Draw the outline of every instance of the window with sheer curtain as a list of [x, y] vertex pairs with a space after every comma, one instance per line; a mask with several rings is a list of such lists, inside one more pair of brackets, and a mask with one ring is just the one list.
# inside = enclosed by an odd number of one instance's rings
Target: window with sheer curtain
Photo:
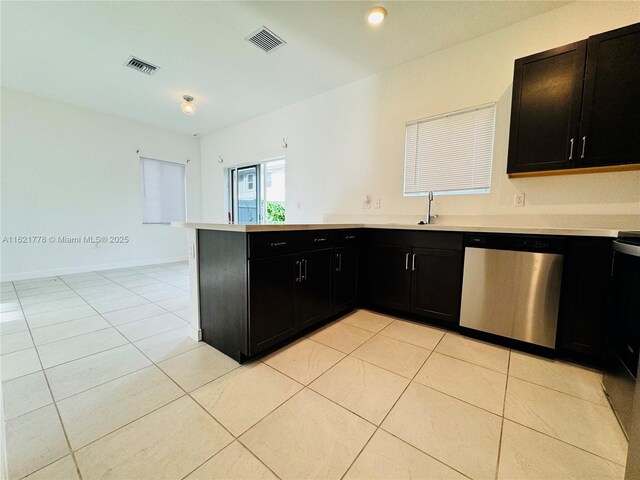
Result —
[[485, 193], [490, 192], [495, 122], [495, 103], [471, 108], [406, 123], [405, 151], [404, 196], [427, 195], [431, 190], [435, 194], [452, 194]]
[[185, 169], [185, 165], [176, 163], [140, 157], [140, 165], [143, 200], [143, 224], [167, 224], [174, 221], [186, 221]]

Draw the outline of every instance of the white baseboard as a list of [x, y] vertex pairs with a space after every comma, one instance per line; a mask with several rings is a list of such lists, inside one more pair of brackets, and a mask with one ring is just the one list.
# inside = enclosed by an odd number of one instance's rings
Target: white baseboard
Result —
[[202, 340], [202, 330], [196, 328], [191, 325], [189, 325], [189, 337], [190, 337], [194, 340], [201, 342]]
[[0, 275], [1, 281], [10, 281], [23, 280], [35, 278], [82, 273], [88, 272], [132, 267], [174, 262], [187, 261], [189, 257], [185, 256], [167, 257], [134, 261], [119, 262], [104, 264], [89, 265], [83, 266], [31, 271], [9, 274], [4, 274]]

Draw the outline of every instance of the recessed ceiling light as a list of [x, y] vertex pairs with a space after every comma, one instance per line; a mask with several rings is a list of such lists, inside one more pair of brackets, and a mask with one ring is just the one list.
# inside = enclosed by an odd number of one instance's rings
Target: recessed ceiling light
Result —
[[192, 135], [194, 137], [199, 137], [200, 135], [199, 133], [195, 132], [193, 132]]
[[192, 96], [188, 95], [184, 95], [183, 97], [183, 101], [180, 106], [183, 113], [190, 116], [194, 115], [196, 111], [196, 106], [194, 102], [194, 98]]
[[369, 11], [367, 18], [369, 24], [374, 25], [378, 25], [382, 23], [385, 19], [387, 15], [387, 12], [385, 8], [378, 6], [376, 6]]

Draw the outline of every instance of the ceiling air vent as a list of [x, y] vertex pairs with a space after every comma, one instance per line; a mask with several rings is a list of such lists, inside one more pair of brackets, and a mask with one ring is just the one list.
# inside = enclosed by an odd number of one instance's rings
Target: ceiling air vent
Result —
[[276, 35], [271, 31], [267, 28], [263, 26], [263, 27], [250, 35], [245, 39], [247, 40], [260, 48], [264, 51], [268, 53], [276, 49], [286, 43], [285, 41]]
[[133, 56], [130, 56], [125, 64], [128, 67], [148, 75], [153, 75], [161, 68], [159, 67], [147, 62]]

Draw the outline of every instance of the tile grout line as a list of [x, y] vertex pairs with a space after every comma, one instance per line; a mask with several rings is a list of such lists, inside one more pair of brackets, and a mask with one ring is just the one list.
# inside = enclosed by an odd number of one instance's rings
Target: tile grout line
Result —
[[[304, 389], [301, 389], [279, 405], [238, 436], [234, 434], [220, 421], [213, 416], [207, 409], [188, 393], [187, 394], [190, 398], [214, 420], [218, 424], [233, 437], [233, 441], [231, 442], [198, 465], [190, 472], [182, 478], [185, 478], [208, 462], [220, 453], [235, 441], [236, 441], [279, 479], [281, 478], [247, 446], [240, 440], [240, 436], [241, 436], [256, 425], [265, 418], [272, 413], [289, 400], [302, 391]], [[202, 386], [204, 386], [232, 372], [227, 372], [227, 374], [222, 375]], [[198, 387], [193, 391], [197, 390], [203, 387]], [[232, 370], [233, 371], [238, 370], [236, 369]]]
[[498, 452], [496, 460], [494, 479], [498, 480], [500, 465], [500, 459], [502, 451], [502, 446], [504, 431], [504, 427], [506, 404], [507, 393], [509, 378], [509, 374], [511, 363], [511, 350], [509, 350], [509, 357], [507, 365], [507, 373], [503, 398], [503, 402], [501, 420], [500, 433], [498, 445]]
[[[189, 396], [189, 394], [181, 387], [159, 367], [149, 358], [141, 351], [131, 342], [125, 337], [124, 337], [127, 342], [132, 345], [144, 356], [151, 362], [151, 364], [156, 367], [185, 393], [185, 395], [182, 395], [176, 399], [166, 403], [151, 411], [133, 420], [106, 434], [99, 438], [92, 441], [76, 450], [73, 449], [70, 443], [67, 432], [65, 427], [57, 405], [57, 401], [54, 396], [50, 386], [48, 378], [45, 373], [45, 369], [42, 368], [43, 375], [47, 383], [52, 400], [54, 406], [58, 415], [59, 420], [65, 436], [69, 450], [74, 462], [77, 472], [79, 476], [80, 480], [83, 478], [79, 468], [79, 465], [75, 456], [75, 452], [80, 450], [106, 436], [134, 422], [143, 417], [148, 415], [161, 408], [185, 396]], [[144, 367], [133, 372], [128, 373], [119, 377], [120, 378], [140, 371], [152, 365], [147, 365]], [[43, 466], [42, 468], [28, 474], [29, 475], [38, 471], [60, 460], [59, 458], [50, 464]], [[38, 350], [35, 348], [37, 354], [42, 367], [43, 367], [42, 363], [40, 359]], [[85, 392], [90, 390], [98, 386], [94, 386], [90, 388], [83, 391]], [[116, 379], [112, 379], [100, 385], [103, 385], [112, 381]], [[64, 399], [69, 398], [83, 392], [79, 392]], [[60, 282], [61, 281], [66, 284], [63, 279], [60, 278]], [[112, 350], [119, 347], [113, 347], [113, 348], [108, 350]], [[105, 320], [111, 325], [109, 321], [106, 318]], [[119, 346], [120, 347], [126, 345], [126, 343]], [[26, 326], [29, 328], [28, 321]], [[97, 312], [98, 315], [102, 316], [101, 314]], [[88, 305], [93, 308], [89, 303]], [[102, 352], [95, 352], [98, 353], [104, 353]], [[63, 398], [58, 401], [64, 400]], [[88, 358], [86, 357], [80, 357], [83, 358]], [[70, 363], [69, 361], [65, 363]], [[49, 368], [54, 368], [53, 366]]]
[[195, 398], [190, 394], [241, 368], [243, 364], [238, 364], [238, 366], [227, 372], [196, 388], [190, 392], [186, 391], [158, 365], [156, 364], [157, 368], [161, 370], [168, 378], [185, 391], [186, 395], [219, 425], [232, 436], [234, 440], [197, 466], [190, 472], [182, 478], [185, 478], [213, 458], [220, 453], [235, 441], [236, 441], [241, 445], [263, 465], [279, 479], [281, 478], [247, 446], [238, 438], [241, 436], [254, 426], [276, 410], [285, 403], [303, 390], [303, 388], [277, 406], [257, 421], [257, 422], [237, 436], [226, 427], [222, 422], [217, 419]]
[[575, 399], [590, 403], [590, 404], [602, 407], [609, 410], [608, 404], [604, 404], [600, 403], [580, 397], [576, 395], [552, 388], [548, 386], [525, 379], [513, 375], [509, 375], [509, 377], [523, 382], [543, 388], [563, 395], [571, 397]]
[[[210, 417], [233, 438], [233, 440], [194, 468], [195, 469], [188, 473], [184, 478], [192, 473], [225, 449], [235, 441], [237, 441], [253, 455], [256, 456], [253, 452], [240, 442], [238, 438], [219, 421], [202, 405], [186, 390], [164, 371], [160, 365], [159, 365], [149, 357], [132, 342], [128, 342], [132, 345], [156, 367], [161, 372], [183, 392], [185, 393], [177, 399], [175, 399], [133, 420], [125, 425], [123, 425], [99, 438], [80, 448], [83, 448], [123, 428], [128, 425], [133, 423], [150, 414], [176, 401], [181, 398], [188, 397]], [[206, 383], [206, 385], [236, 370], [241, 367], [240, 363], [238, 366], [227, 372]], [[202, 347], [196, 347], [196, 348], [168, 358], [170, 358], [175, 358], [177, 356], [188, 353], [191, 351]], [[272, 470], [258, 458], [258, 459], [270, 472]], [[194, 391], [205, 385], [203, 385], [193, 390]], [[276, 478], [280, 478], [277, 474]]]
[[[70, 443], [69, 437], [64, 424], [57, 404], [50, 385], [49, 380], [45, 372], [44, 366], [41, 359], [40, 353], [36, 347], [35, 349], [35, 344], [29, 324], [26, 322], [29, 333], [34, 344], [34, 349], [41, 367], [41, 371], [47, 385], [52, 402], [54, 408], [67, 445], [68, 450], [72, 459], [79, 479], [83, 480], [83, 477], [80, 471], [78, 463]], [[42, 467], [42, 469], [60, 460], [60, 458], [49, 464]], [[22, 309], [22, 304], [18, 298], [18, 300]], [[22, 311], [26, 318], [24, 308]], [[30, 475], [36, 471], [27, 474], [26, 476]]]
[[[381, 427], [389, 415], [393, 410], [399, 401], [404, 395], [407, 390], [411, 385], [417, 375], [424, 366], [442, 340], [446, 334], [446, 330], [431, 351], [430, 350], [428, 355], [417, 370], [386, 414], [380, 422], [380, 424], [375, 426], [375, 430], [354, 458], [347, 469], [340, 478], [343, 480], [363, 452], [369, 444], [371, 440], [379, 430], [389, 433]], [[423, 453], [439, 462], [461, 474], [463, 474], [453, 467], [434, 457], [431, 454]], [[378, 333], [380, 333], [394, 322], [391, 322]], [[418, 448], [401, 439], [398, 439], [401, 441], [416, 448]], [[422, 452], [422, 450], [418, 449], [418, 450]]]
[[[124, 288], [128, 290], [134, 294], [143, 298], [148, 302], [157, 305], [158, 307], [163, 309], [167, 313], [171, 313], [175, 315], [176, 314], [172, 312], [158, 304], [138, 294], [134, 291], [132, 290], [128, 287], [118, 284], [123, 288]], [[125, 307], [124, 309], [114, 310], [110, 312], [104, 312], [107, 313], [111, 313], [114, 311], [119, 311], [124, 310], [128, 308], [136, 308], [134, 307]], [[97, 273], [105, 278], [107, 278], [99, 272], [95, 272]], [[185, 292], [185, 295], [189, 295], [189, 292]], [[153, 279], [153, 277], [146, 277]], [[142, 275], [146, 276], [147, 275], [141, 274]], [[175, 298], [179, 298], [177, 297], [172, 297]], [[151, 318], [149, 317], [144, 317], [147, 318]], [[185, 322], [188, 323], [189, 325], [189, 322]], [[171, 284], [166, 284], [169, 285]], [[176, 288], [178, 287], [173, 287]], [[180, 318], [182, 317], [177, 317]]]
[[[184, 390], [175, 382], [159, 367], [158, 368], [155, 362], [154, 362], [141, 351], [137, 347], [133, 342], [132, 342], [117, 329], [99, 312], [89, 303], [72, 287], [65, 282], [62, 278], [56, 277], [64, 284], [72, 290], [95, 311], [97, 315], [101, 317], [113, 328], [121, 334], [127, 343], [118, 346], [104, 351], [111, 350], [124, 346], [128, 343], [132, 345], [137, 350], [155, 366], [165, 375], [172, 381], [184, 392]], [[66, 428], [64, 427], [64, 423], [61, 416], [57, 405], [57, 401], [52, 392], [47, 375], [45, 373], [45, 369], [43, 368], [41, 369], [48, 385], [52, 400], [58, 414], [59, 419], [64, 432], [67, 443], [76, 467], [77, 472], [81, 480], [82, 480], [82, 475], [80, 471], [78, 463], [75, 457], [75, 452], [71, 446], [68, 436], [66, 432]], [[130, 374], [138, 372], [151, 365], [149, 365], [142, 368], [119, 377], [117, 378], [121, 378]], [[36, 352], [40, 361], [42, 368], [43, 367], [39, 354], [38, 350], [39, 349], [35, 348]], [[124, 425], [113, 431], [108, 433], [107, 435], [114, 432], [127, 425]], [[25, 314], [25, 320], [29, 329], [30, 334], [31, 334], [29, 325]], [[78, 392], [75, 394], [64, 398], [69, 398], [83, 392]], [[163, 407], [172, 402], [169, 402], [157, 408], [159, 409]], [[112, 379], [100, 385], [103, 385], [112, 381], [116, 379]], [[83, 391], [84, 392], [88, 391], [97, 386], [94, 386], [90, 388]], [[94, 272], [97, 273], [104, 278], [108, 278], [102, 275], [98, 272]], [[97, 352], [91, 355], [105, 352], [103, 351], [101, 352]], [[164, 308], [159, 305], [157, 305], [161, 308], [166, 311]], [[90, 355], [84, 357], [80, 357], [78, 360], [81, 358], [86, 358]], [[151, 303], [156, 303], [146, 299]], [[145, 416], [153, 412], [148, 412]], [[138, 419], [136, 419], [128, 423], [131, 423]], [[89, 444], [80, 447], [83, 448]], [[109, 280], [113, 282], [113, 280], [109, 279]], [[35, 347], [35, 341], [33, 346]], [[64, 363], [70, 363], [69, 361]], [[125, 289], [126, 287], [121, 286]], [[108, 311], [104, 313], [109, 313]], [[166, 333], [165, 331], [161, 333]], [[154, 409], [154, 411], [158, 409]], [[98, 439], [94, 440], [97, 441]], [[24, 310], [23, 313], [24, 316]], [[33, 342], [33, 336], [32, 339]], [[55, 367], [49, 367], [54, 368]], [[142, 417], [137, 418], [143, 418]], [[151, 337], [146, 337], [149, 338]], [[65, 399], [60, 399], [63, 400]], [[102, 438], [104, 437], [99, 437]], [[89, 442], [92, 443], [94, 442]]]
[[[258, 423], [262, 422], [261, 421], [283, 405], [285, 403], [296, 395], [300, 392], [307, 388], [315, 393], [320, 395], [333, 403], [346, 410], [352, 413], [353, 413], [361, 418], [358, 414], [355, 414], [355, 412], [351, 412], [350, 410], [343, 406], [338, 404], [329, 398], [326, 397], [318, 392], [313, 391], [308, 385], [303, 385], [303, 388], [297, 392], [288, 399], [283, 402], [271, 411], [264, 416], [253, 425], [246, 430], [243, 434], [245, 433]], [[408, 385], [402, 393], [398, 398], [387, 414], [383, 420], [380, 424], [381, 425], [389, 414], [393, 409], [398, 401], [404, 394], [406, 390], [415, 379], [415, 376], [416, 378], [418, 372], [424, 367], [424, 365], [431, 356], [437, 346], [436, 344], [436, 347], [429, 352], [429, 354], [416, 373], [409, 381]], [[351, 354], [360, 347], [357, 347], [350, 352], [351, 353], [339, 352], [345, 355], [337, 362], [333, 365], [326, 371], [324, 372], [315, 379], [310, 382], [309, 381], [309, 385], [326, 373], [333, 368], [348, 356], [352, 356], [352, 358], [356, 358], [358, 357], [353, 357]], [[535, 432], [540, 433], [563, 443], [573, 446], [593, 455], [597, 456], [599, 455], [597, 455], [575, 446], [556, 438], [549, 435], [547, 435], [542, 432], [540, 432], [525, 425], [522, 425], [524, 427]], [[586, 400], [579, 397], [576, 397], [570, 394], [566, 394], [565, 392], [561, 392], [550, 388], [543, 385], [540, 385], [533, 382], [528, 382], [527, 380], [521, 379], [519, 379], [526, 382], [552, 390], [556, 391], [560, 393], [564, 393], [567, 395], [589, 402], [589, 400]], [[184, 390], [187, 396], [188, 396], [198, 404], [202, 408], [219, 424], [221, 422], [219, 422], [201, 405], [193, 398], [189, 392], [187, 392], [178, 385], [178, 386], [183, 392]], [[195, 391], [210, 383], [211, 383], [224, 376], [231, 373], [231, 372], [236, 370], [239, 367], [237, 367], [232, 370], [218, 377], [217, 377], [204, 385], [193, 390]], [[234, 435], [230, 432], [229, 432], [236, 441], [237, 441], [245, 448], [254, 456], [255, 456], [254, 452], [245, 445]], [[368, 339], [367, 340], [367, 341], [376, 336], [379, 334], [389, 326], [395, 319], [393, 317], [389, 317], [393, 320], [390, 323], [378, 332]], [[265, 363], [265, 365], [286, 376], [294, 381], [299, 384], [298, 380], [293, 379], [285, 374]], [[373, 436], [373, 435], [372, 435], [367, 442], [363, 448], [358, 454], [352, 463], [352, 466], [354, 462], [355, 462], [362, 452]], [[233, 443], [232, 441], [231, 443], [226, 446], [217, 452], [211, 457], [204, 462], [203, 463], [207, 462], [216, 455]], [[158, 364], [150, 359], [149, 360], [151, 361], [152, 365], [154, 365], [166, 375], [173, 381], [166, 373], [157, 365]], [[306, 337], [303, 337], [329, 348], [334, 348], [327, 345], [325, 345], [310, 338]], [[505, 421], [504, 415], [505, 405], [503, 401], [503, 407], [502, 424], [504, 424], [504, 419]], [[133, 345], [137, 350], [137, 346], [127, 338], [127, 342]], [[471, 362], [467, 362], [467, 363], [484, 368], [487, 368], [480, 365], [475, 364]], [[463, 400], [461, 400], [451, 396], [443, 392], [440, 392], [455, 399], [461, 401]], [[105, 318], [105, 320], [117, 330], [117, 327], [116, 327], [112, 324]], [[507, 371], [507, 382], [509, 378], [519, 378], [517, 377], [510, 377], [508, 373]], [[445, 332], [438, 343], [439, 345], [440, 341], [444, 338], [444, 335], [446, 335], [447, 331], [445, 331]], [[395, 340], [412, 345], [415, 345], [407, 342], [404, 342], [401, 340], [395, 339]], [[499, 457], [499, 456], [501, 448], [499, 444], [498, 457]], [[381, 429], [380, 427], [376, 427], [376, 430], [374, 431], [374, 435], [377, 429]], [[145, 352], [141, 352], [147, 359], [148, 357], [143, 353]], [[189, 352], [183, 352], [179, 354], [178, 355], [180, 355]], [[506, 397], [506, 384], [505, 386], [505, 399]], [[502, 426], [501, 428], [501, 441], [502, 439]], [[152, 277], [148, 277], [150, 278], [155, 280], [159, 280]], [[221, 425], [224, 429], [228, 431], [224, 426], [225, 425]], [[155, 304], [155, 302], [149, 301], [149, 303]], [[444, 463], [439, 460], [436, 459], [439, 463]], [[614, 463], [616, 463], [610, 460], [606, 459], [605, 459], [606, 460]], [[164, 283], [168, 283], [161, 280], [160, 281], [160, 282]], [[28, 328], [30, 333], [30, 328], [28, 324], [27, 327]], [[414, 448], [418, 448], [410, 444], [407, 444], [412, 446]], [[498, 463], [497, 467], [499, 467], [499, 458], [498, 458]], [[351, 467], [351, 465], [345, 474], [349, 471]], [[355, 328], [360, 328], [353, 325], [351, 325]], [[168, 332], [161, 332], [159, 335]], [[176, 356], [178, 356], [176, 355], [167, 358], [172, 358]], [[159, 305], [158, 304], [159, 307], [165, 309], [163, 310], [167, 310]], [[359, 359], [360, 360], [367, 363], [365, 360]], [[146, 276], [149, 276], [142, 273], [140, 274]], [[108, 280], [113, 282], [114, 281], [110, 279], [106, 279]], [[142, 416], [145, 416], [152, 412], [148, 413]], [[270, 470], [271, 470], [268, 466], [264, 465]], [[370, 423], [372, 423], [365, 419], [364, 420]], [[98, 315], [102, 316], [102, 314], [98, 313]], [[466, 360], [459, 359], [458, 360], [464, 361]], [[520, 425], [518, 422], [513, 422], [515, 423]], [[200, 468], [201, 464], [200, 466], [196, 467], [197, 468], [195, 469]], [[496, 476], [498, 472], [498, 470], [497, 469], [496, 472]], [[141, 297], [147, 300], [149, 300], [144, 297]], [[394, 372], [390, 372], [393, 373], [396, 375], [398, 375]], [[399, 440], [404, 442], [401, 438]], [[456, 358], [457, 360], [456, 356], [451, 358]], [[376, 365], [379, 368], [383, 368]], [[474, 405], [477, 408], [481, 408]], [[125, 307], [128, 308], [133, 308], [131, 307]], [[163, 359], [162, 361], [166, 360], [167, 359]], [[178, 398], [181, 398], [185, 395], [182, 396]], [[123, 286], [123, 288], [128, 288]], [[124, 376], [128, 375], [127, 373], [126, 375], [122, 375]], [[173, 382], [177, 385], [175, 381]], [[417, 382], [415, 382], [419, 384], [421, 383]], [[146, 337], [149, 338], [153, 338], [151, 337]], [[168, 404], [164, 404], [166, 405], [162, 405], [165, 406]], [[431, 455], [427, 454], [428, 455], [431, 457]], [[108, 313], [110, 312], [106, 312], [104, 313]], [[364, 330], [366, 329], [362, 329], [360, 330]], [[385, 335], [383, 334], [383, 336], [387, 336]], [[394, 337], [390, 337], [388, 338], [392, 338]], [[35, 347], [35, 343], [34, 341], [34, 345]], [[423, 348], [425, 347], [421, 347], [419, 348]], [[333, 349], [337, 351], [339, 350]], [[263, 360], [259, 360], [257, 361], [261, 361]], [[433, 389], [437, 391], [439, 390]], [[596, 402], [592, 402], [590, 403], [594, 403]], [[604, 457], [600, 457], [602, 458], [604, 459]], [[405, 378], [406, 380], [406, 377], [402, 377]], [[420, 449], [417, 450], [421, 451]], [[425, 453], [426, 455], [426, 452], [422, 452]], [[93, 308], [92, 305], [91, 308]], [[162, 406], [161, 407], [158, 408], [162, 408]], [[114, 430], [115, 431], [119, 429]], [[260, 460], [259, 457], [258, 460]], [[261, 463], [265, 464], [262, 462], [261, 462]], [[184, 293], [187, 294], [189, 293]], [[169, 312], [172, 313], [174, 312]], [[141, 320], [143, 319], [138, 319]], [[442, 354], [445, 355], [447, 354]], [[373, 365], [375, 364], [370, 364]], [[146, 368], [148, 367], [143, 367]], [[104, 382], [107, 383], [109, 382]], [[54, 402], [55, 404], [55, 399]], [[464, 402], [467, 403], [469, 402]], [[492, 413], [494, 412], [489, 412]], [[138, 417], [141, 418], [143, 417]], [[112, 433], [114, 432], [109, 432]], [[392, 435], [394, 434], [389, 434]], [[75, 457], [74, 460], [75, 462]]]
[[[381, 330], [368, 339], [359, 346], [354, 349], [351, 353], [346, 354], [343, 352], [334, 348], [307, 337], [300, 337], [305, 339], [310, 340], [323, 346], [331, 349], [335, 351], [344, 355], [344, 357], [339, 360], [325, 371], [306, 385], [302, 384], [302, 386], [320, 395], [352, 413], [356, 415], [375, 426], [371, 421], [363, 417], [356, 412], [354, 412], [347, 407], [342, 406], [330, 398], [315, 390], [310, 387], [311, 384], [331, 370], [344, 360], [346, 357], [350, 357], [372, 366], [379, 368], [410, 382], [407, 387], [413, 382], [421, 386], [437, 392], [450, 398], [466, 404], [473, 407], [495, 416], [500, 417], [501, 415], [474, 404], [433, 387], [422, 383], [414, 379], [430, 357], [431, 357], [433, 353], [440, 353], [435, 351], [435, 350], [444, 336], [439, 340], [433, 350], [422, 347], [418, 347], [429, 352], [429, 354], [425, 360], [418, 369], [416, 373], [411, 378], [401, 375], [386, 368], [352, 355], [356, 350], [382, 332]], [[263, 359], [259, 359], [259, 361], [270, 367], [279, 373], [283, 374], [290, 379], [299, 383], [300, 382], [286, 373], [281, 371], [274, 367], [266, 363]], [[483, 368], [485, 368], [478, 365], [469, 362], [466, 363]], [[398, 340], [400, 342], [405, 343], [409, 345], [416, 346], [412, 344]], [[501, 373], [494, 370], [486, 369], [496, 373]], [[457, 357], [449, 357], [455, 359]], [[394, 338], [381, 335], [389, 338]], [[401, 396], [404, 392], [404, 389], [401, 394]], [[336, 321], [340, 321], [339, 319]]]
[[625, 465], [617, 462], [601, 455], [585, 449], [585, 448], [578, 446], [561, 439], [535, 429], [530, 426], [508, 418], [504, 418], [504, 420], [512, 423], [548, 438], [556, 441], [581, 451], [589, 455], [593, 456], [610, 463], [620, 466], [624, 468]]

